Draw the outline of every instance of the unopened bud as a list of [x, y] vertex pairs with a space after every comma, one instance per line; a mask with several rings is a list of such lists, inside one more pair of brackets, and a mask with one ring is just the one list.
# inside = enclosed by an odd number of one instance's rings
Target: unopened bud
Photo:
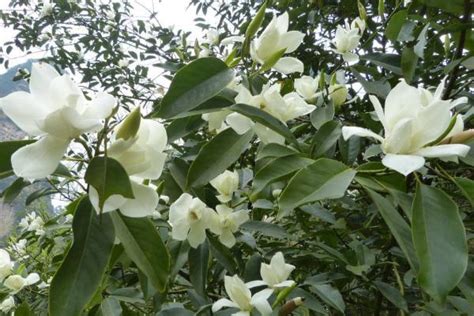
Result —
[[334, 107], [338, 108], [339, 107], [346, 102], [348, 92], [347, 88], [343, 85], [339, 84], [334, 84], [336, 85], [331, 85], [328, 89], [329, 91], [329, 95], [332, 101], [333, 101]]
[[136, 136], [140, 126], [141, 118], [140, 107], [135, 108], [120, 125], [118, 129], [116, 134], [116, 138], [119, 139], [127, 140]]

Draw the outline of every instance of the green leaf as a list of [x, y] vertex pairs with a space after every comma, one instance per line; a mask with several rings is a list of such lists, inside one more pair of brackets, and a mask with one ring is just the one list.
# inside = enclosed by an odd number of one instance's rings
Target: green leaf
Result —
[[345, 304], [341, 294], [338, 289], [335, 288], [328, 284], [311, 284], [313, 292], [323, 300], [328, 305], [342, 313], [344, 313], [345, 308]]
[[171, 122], [166, 128], [166, 130], [168, 137], [168, 142], [173, 143], [174, 141], [186, 136], [195, 131], [204, 125], [205, 121], [201, 118], [200, 114], [195, 116], [192, 116], [176, 119]]
[[281, 135], [290, 143], [292, 143], [298, 146], [298, 142], [286, 125], [276, 118], [267, 112], [263, 111], [256, 107], [244, 104], [237, 104], [230, 107], [230, 110], [241, 114], [250, 118], [254, 121], [271, 129]]
[[379, 281], [375, 281], [374, 283], [382, 294], [393, 304], [398, 308], [406, 312], [408, 312], [408, 308], [407, 303], [403, 296], [401, 295], [400, 291], [391, 285], [384, 282]]
[[394, 42], [396, 41], [401, 30], [403, 25], [405, 22], [407, 18], [408, 12], [407, 10], [401, 10], [392, 15], [392, 16], [389, 21], [385, 30], [385, 34], [387, 38]]
[[368, 54], [361, 56], [361, 59], [370, 61], [371, 62], [388, 70], [393, 72], [393, 73], [398, 75], [402, 75], [401, 62], [400, 56], [396, 54], [370, 53], [372, 54]]
[[317, 129], [318, 129], [325, 123], [332, 120], [334, 117], [335, 111], [334, 107], [331, 103], [323, 107], [317, 107], [312, 113], [311, 111], [310, 118], [311, 124]]
[[459, 14], [463, 12], [464, 12], [464, 0], [448, 0], [450, 1], [442, 0], [420, 0], [420, 2], [428, 6], [435, 7], [454, 14]]
[[24, 140], [22, 141], [14, 141], [0, 142], [0, 179], [7, 177], [13, 174], [12, 172], [11, 159], [11, 155], [16, 151], [22, 147], [26, 145], [30, 144], [34, 142], [33, 140]]
[[287, 50], [287, 48], [283, 48], [276, 52], [267, 59], [264, 63], [259, 70], [259, 72], [263, 73], [271, 69], [279, 60], [285, 53]]
[[119, 127], [116, 133], [116, 138], [118, 139], [122, 139], [127, 140], [131, 138], [135, 137], [139, 129], [141, 121], [141, 118], [140, 107], [136, 107], [124, 120], [119, 126]]
[[279, 200], [280, 212], [286, 214], [298, 206], [308, 203], [324, 199], [334, 199], [342, 197], [357, 172], [337, 161], [324, 158], [321, 158], [312, 164], [302, 169], [294, 175], [282, 193]]
[[19, 195], [24, 188], [30, 185], [30, 181], [26, 181], [22, 178], [18, 178], [12, 183], [3, 191], [1, 195], [2, 199], [2, 202], [7, 204], [13, 202], [15, 198]]
[[287, 238], [288, 234], [285, 229], [284, 229], [278, 225], [261, 221], [248, 221], [241, 225], [242, 229], [251, 231], [256, 232], [269, 237], [278, 238]]
[[336, 121], [329, 121], [322, 125], [320, 129], [315, 133], [312, 142], [312, 150], [311, 155], [315, 158], [322, 156], [328, 151], [336, 144], [338, 140], [341, 135], [341, 124]]
[[100, 312], [101, 312], [103, 316], [110, 316], [121, 315], [122, 313], [122, 309], [118, 300], [112, 297], [107, 297], [109, 298], [104, 299], [101, 304], [100, 307]]
[[252, 20], [249, 24], [245, 32], [246, 40], [250, 40], [257, 32], [260, 27], [261, 26], [265, 16], [265, 12], [267, 5], [266, 1], [265, 1], [257, 12]]
[[52, 280], [49, 297], [49, 312], [51, 316], [76, 315], [80, 315], [97, 290], [99, 286], [108, 263], [114, 243], [114, 229], [109, 214], [103, 214], [99, 216], [96, 214], [88, 198], [84, 196], [78, 205], [74, 215], [73, 226], [74, 241], [63, 262]]
[[211, 252], [212, 256], [231, 274], [235, 274], [237, 270], [237, 265], [234, 259], [234, 256], [228, 248], [218, 241], [219, 240], [210, 234], [207, 234], [207, 239], [208, 239]]
[[430, 186], [419, 184], [417, 188], [413, 205], [412, 232], [414, 245], [420, 264], [418, 276], [418, 283], [429, 295], [439, 302], [444, 302], [448, 294], [461, 280], [467, 268], [468, 254], [465, 231], [457, 206], [446, 193]]
[[212, 57], [207, 58], [200, 58], [190, 63], [179, 70], [176, 74], [172, 82], [168, 91], [161, 101], [158, 111], [154, 116], [169, 119], [179, 114], [195, 108], [207, 100], [218, 94], [221, 91], [234, 79], [234, 73], [222, 60]]
[[99, 207], [102, 208], [107, 198], [115, 194], [119, 194], [126, 198], [134, 198], [132, 189], [128, 174], [118, 161], [112, 158], [102, 157], [93, 158], [88, 167], [85, 176], [85, 181], [97, 190], [99, 198]]
[[206, 298], [206, 289], [208, 269], [209, 255], [209, 249], [208, 242], [206, 241], [200, 245], [196, 248], [190, 248], [188, 255], [189, 270], [189, 274], [191, 282], [194, 288], [199, 295]]
[[418, 62], [418, 57], [415, 53], [413, 48], [411, 47], [405, 47], [403, 50], [401, 60], [401, 64], [403, 75], [408, 84], [412, 81]]
[[370, 197], [374, 202], [379, 212], [390, 230], [390, 231], [400, 247], [413, 270], [418, 271], [418, 262], [411, 236], [411, 231], [409, 226], [407, 223], [391, 203], [379, 194], [371, 190], [366, 189]]
[[263, 167], [257, 172], [253, 181], [253, 191], [251, 196], [251, 200], [254, 201], [258, 198], [260, 192], [265, 189], [268, 185], [285, 177], [314, 162], [314, 160], [298, 156], [299, 155], [294, 155], [290, 156], [287, 156], [276, 158], [271, 161]]
[[473, 206], [474, 208], [474, 181], [466, 178], [459, 177], [455, 177], [454, 179], [456, 184], [461, 190], [464, 195], [470, 202]]
[[155, 289], [163, 292], [166, 287], [170, 270], [170, 257], [168, 251], [156, 229], [150, 219], [146, 218], [130, 218], [122, 215], [116, 211], [110, 213], [116, 233], [117, 237], [121, 242], [127, 255], [148, 278]]
[[287, 156], [290, 156], [298, 153], [297, 151], [292, 148], [280, 144], [274, 143], [270, 143], [265, 145], [264, 145], [262, 149], [257, 153], [257, 160], [260, 160], [266, 158], [275, 158]]
[[186, 187], [196, 187], [204, 185], [223, 172], [239, 158], [242, 153], [246, 150], [248, 145], [254, 134], [252, 130], [242, 135], [239, 135], [229, 128], [221, 132], [201, 148], [196, 158], [191, 165], [187, 177], [187, 182]]
[[354, 75], [363, 87], [365, 91], [369, 94], [373, 94], [382, 98], [385, 99], [391, 89], [390, 84], [384, 79], [379, 80], [375, 81], [370, 81], [366, 80], [363, 76], [352, 67], [351, 69]]
[[414, 53], [419, 57], [423, 59], [424, 57], [424, 52], [426, 44], [426, 34], [429, 27], [429, 23], [428, 25], [427, 23], [420, 33], [417, 39], [417, 43], [414, 47]]

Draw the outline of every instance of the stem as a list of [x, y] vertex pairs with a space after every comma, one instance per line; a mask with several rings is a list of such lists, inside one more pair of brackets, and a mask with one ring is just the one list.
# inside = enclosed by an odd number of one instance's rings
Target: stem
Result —
[[[451, 72], [449, 80], [445, 91], [443, 95], [443, 99], [449, 99], [451, 91], [454, 87], [456, 79], [458, 76], [459, 67], [460, 63], [458, 63]], [[453, 61], [458, 59], [462, 57], [464, 47], [466, 38], [467, 28], [465, 28], [461, 31], [458, 45], [455, 53], [453, 57]], [[464, 25], [469, 24], [471, 17], [471, 0], [464, 0], [464, 15], [461, 21]]]

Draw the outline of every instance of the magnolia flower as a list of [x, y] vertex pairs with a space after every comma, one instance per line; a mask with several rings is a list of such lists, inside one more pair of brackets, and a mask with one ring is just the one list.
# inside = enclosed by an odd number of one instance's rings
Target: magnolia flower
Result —
[[20, 275], [12, 275], [7, 278], [4, 282], [4, 286], [11, 290], [11, 293], [14, 294], [18, 292], [25, 287], [36, 283], [40, 281], [40, 276], [36, 273], [31, 273], [25, 278]]
[[[297, 31], [288, 31], [289, 21], [289, 17], [287, 11], [285, 13], [277, 17], [275, 16], [259, 37], [253, 40], [250, 47], [250, 52], [252, 59], [260, 64], [264, 64], [270, 60], [278, 53], [284, 50], [284, 54], [292, 53], [298, 48], [303, 41], [304, 33]], [[304, 66], [302, 62], [296, 58], [292, 57], [281, 57], [273, 66], [274, 69], [284, 74], [288, 74], [296, 72], [303, 72]]]
[[220, 299], [212, 305], [212, 312], [214, 313], [226, 307], [236, 308], [240, 310], [238, 313], [234, 313], [231, 315], [242, 316], [250, 316], [253, 309], [256, 308], [262, 316], [270, 315], [272, 313], [272, 309], [267, 300], [272, 293], [272, 290], [266, 289], [257, 293], [252, 296], [251, 292], [244, 282], [236, 275], [232, 276], [224, 276], [224, 285], [230, 300], [225, 298]]
[[[272, 85], [269, 84], [264, 86], [260, 95], [253, 96], [245, 87], [240, 86], [238, 95], [235, 98], [236, 103], [242, 103], [257, 107], [266, 112], [272, 115], [284, 123], [301, 116], [311, 113], [316, 107], [305, 102], [295, 91], [282, 96], [280, 93], [280, 85], [276, 84]], [[272, 142], [279, 143], [283, 143], [284, 139], [281, 135], [270, 129], [260, 124], [256, 124], [250, 119], [238, 113], [232, 113], [226, 117], [225, 122], [239, 134], [243, 134], [253, 127], [260, 140], [264, 143], [268, 143]]]
[[209, 57], [211, 52], [208, 48], [204, 47], [201, 47], [198, 55], [198, 58], [202, 58]]
[[15, 307], [15, 301], [13, 296], [9, 296], [0, 303], [0, 311], [6, 314], [7, 313], [12, 309]]
[[117, 65], [121, 68], [125, 68], [129, 66], [130, 62], [130, 60], [126, 59], [121, 59], [119, 60]]
[[11, 261], [9, 253], [3, 249], [0, 249], [0, 282], [6, 278], [4, 277], [6, 277], [12, 273], [12, 271], [14, 263]]
[[13, 92], [0, 100], [0, 107], [7, 116], [17, 125], [28, 134], [41, 137], [35, 143], [22, 147], [13, 154], [11, 158], [13, 170], [17, 176], [29, 179], [36, 179], [45, 177], [54, 172], [63, 156], [71, 140], [86, 132], [92, 131], [101, 127], [101, 121], [112, 113], [116, 101], [113, 97], [105, 93], [99, 94], [93, 101], [88, 101], [80, 90], [67, 75], [59, 75], [53, 67], [44, 63], [33, 63], [29, 85], [30, 93], [22, 91]]
[[219, 42], [219, 33], [216, 29], [210, 28], [212, 29], [208, 29], [205, 35], [205, 37], [203, 41], [203, 43], [206, 43], [210, 45], [217, 45]]
[[239, 176], [238, 172], [234, 170], [233, 172], [227, 170], [209, 182], [217, 191], [221, 194], [217, 196], [218, 200], [224, 203], [229, 202], [232, 198], [233, 193], [238, 190], [239, 182]]
[[20, 220], [19, 227], [20, 227], [25, 231], [30, 231], [35, 232], [36, 235], [41, 236], [45, 234], [44, 227], [44, 220], [39, 216], [37, 216], [36, 212], [30, 212], [32, 213], [26, 215], [25, 217]]
[[[145, 179], [155, 180], [159, 178], [162, 172], [166, 156], [163, 152], [167, 143], [167, 136], [166, 131], [162, 124], [150, 119], [140, 119], [138, 115], [139, 127], [136, 135], [132, 135], [127, 139], [119, 138], [121, 127], [126, 126], [125, 119], [116, 129], [114, 135], [112, 135], [112, 143], [108, 149], [108, 157], [116, 159], [124, 168], [130, 177], [134, 198], [130, 199], [119, 195], [113, 195], [106, 200], [103, 207], [102, 212], [108, 212], [118, 209], [125, 215], [131, 217], [142, 217], [151, 215], [157, 206], [159, 201], [159, 197], [156, 191], [153, 187], [142, 184]], [[97, 212], [100, 212], [98, 191], [90, 185], [89, 190], [89, 197]]]
[[45, 1], [42, 6], [40, 15], [41, 17], [45, 17], [51, 15], [53, 12], [53, 6], [49, 1]]
[[288, 278], [291, 273], [295, 268], [295, 266], [285, 263], [284, 257], [282, 252], [277, 252], [272, 258], [269, 264], [262, 264], [261, 266], [260, 273], [263, 280], [258, 280], [247, 283], [249, 288], [265, 285], [272, 289], [287, 287], [294, 285], [296, 283], [292, 280], [288, 280]]
[[344, 126], [342, 130], [343, 136], [346, 140], [355, 135], [374, 138], [382, 143], [382, 149], [385, 154], [382, 163], [387, 167], [405, 175], [423, 167], [426, 158], [450, 158], [460, 156], [466, 156], [470, 149], [468, 145], [458, 144], [452, 144], [438, 145], [442, 140], [462, 131], [464, 127], [461, 115], [455, 117], [455, 124], [449, 133], [445, 135], [453, 117], [450, 110], [457, 105], [466, 102], [465, 98], [461, 98], [454, 101], [440, 99], [444, 88], [444, 79], [433, 94], [427, 89], [411, 87], [402, 79], [398, 85], [391, 90], [385, 101], [385, 110], [381, 105], [377, 98], [369, 95], [377, 116], [384, 128], [384, 137], [364, 128]]
[[318, 76], [314, 78], [310, 76], [302, 76], [301, 78], [295, 79], [294, 83], [294, 87], [297, 93], [308, 102], [314, 102], [315, 99], [320, 95], [321, 95], [321, 92], [316, 92], [318, 91], [320, 78]]
[[344, 60], [350, 64], [358, 63], [359, 59], [358, 55], [351, 52], [353, 50], [359, 45], [359, 41], [365, 29], [365, 22], [359, 18], [355, 19], [350, 26], [346, 20], [345, 26], [338, 25], [336, 30], [336, 34], [333, 43], [335, 47], [334, 52], [341, 54]]
[[235, 245], [236, 241], [234, 234], [242, 224], [249, 220], [249, 210], [241, 210], [234, 212], [233, 209], [225, 205], [216, 205], [217, 219], [217, 223], [215, 231], [216, 234], [219, 235], [219, 241], [227, 247], [230, 248]]
[[187, 239], [191, 247], [195, 248], [202, 243], [203, 243], [206, 237], [206, 229], [210, 229], [213, 231], [218, 231], [216, 226], [217, 222], [216, 214], [212, 209], [207, 207], [199, 198], [193, 198], [189, 193], [183, 193], [175, 202], [171, 204], [169, 214], [169, 221], [172, 228], [172, 238], [176, 240], [185, 240]]

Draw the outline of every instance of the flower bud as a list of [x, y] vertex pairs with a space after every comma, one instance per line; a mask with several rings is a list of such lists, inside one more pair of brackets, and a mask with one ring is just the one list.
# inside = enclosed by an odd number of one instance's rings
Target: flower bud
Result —
[[348, 91], [346, 87], [343, 85], [339, 84], [335, 84], [330, 86], [329, 85], [328, 91], [329, 89], [329, 96], [333, 102], [333, 103], [336, 109], [337, 108], [344, 104], [346, 100], [348, 95]]
[[135, 137], [139, 129], [141, 120], [140, 107], [138, 107], [130, 113], [127, 117], [120, 125], [118, 129], [116, 134], [116, 138], [119, 139], [127, 140], [131, 138]]

